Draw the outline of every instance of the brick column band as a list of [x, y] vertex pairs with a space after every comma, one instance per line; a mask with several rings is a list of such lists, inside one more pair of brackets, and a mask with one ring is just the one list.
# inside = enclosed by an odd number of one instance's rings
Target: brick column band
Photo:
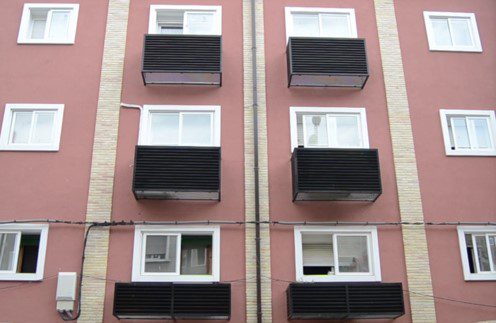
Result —
[[[244, 72], [243, 78], [244, 82], [244, 140], [245, 194], [245, 220], [250, 221], [255, 221], [255, 198], [254, 189], [255, 185], [254, 172], [253, 102], [252, 53], [252, 33], [251, 0], [243, 0], [243, 50]], [[255, 20], [256, 26], [256, 44], [258, 103], [258, 142], [259, 146], [260, 220], [265, 221], [269, 220], [268, 177], [266, 109], [265, 76], [264, 30], [263, 11], [263, 0], [256, 0]], [[246, 225], [245, 234], [246, 258], [246, 322], [257, 322], [256, 285], [256, 266], [255, 229], [254, 225]], [[262, 284], [262, 311], [263, 322], [272, 322], [270, 266], [270, 241], [269, 230], [268, 226], [261, 226], [261, 262]]]
[[[401, 221], [424, 221], [412, 131], [407, 94], [393, 0], [374, 0], [380, 45], [388, 110], [398, 194]], [[402, 229], [406, 266], [411, 312], [413, 322], [436, 322], [435, 307], [433, 299], [424, 295], [433, 295], [425, 228], [425, 226], [403, 226]]]
[[[86, 221], [111, 221], [113, 188], [118, 130], [119, 114], [121, 96], [124, 58], [129, 6], [129, 0], [109, 0], [109, 4], [98, 102], [90, 180]], [[103, 321], [103, 314], [105, 293], [109, 237], [109, 228], [97, 228], [92, 229], [87, 242], [82, 289], [82, 304], [81, 315], [78, 322], [94, 323]]]

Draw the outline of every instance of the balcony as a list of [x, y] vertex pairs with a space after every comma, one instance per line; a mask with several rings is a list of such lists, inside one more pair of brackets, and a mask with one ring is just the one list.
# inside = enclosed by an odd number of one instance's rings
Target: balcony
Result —
[[364, 87], [369, 75], [366, 52], [365, 39], [347, 38], [321, 38], [299, 37], [290, 37], [287, 46], [288, 76], [288, 87], [327, 87], [356, 88], [361, 89]]
[[348, 149], [326, 148], [299, 148], [294, 149], [292, 157], [293, 201], [319, 200], [342, 201], [375, 201], [382, 191], [378, 153], [377, 149]]
[[136, 146], [134, 167], [133, 190], [136, 199], [164, 199], [197, 200], [220, 200], [220, 175], [221, 153], [220, 147], [197, 147], [175, 146]]
[[163, 84], [208, 85], [221, 86], [222, 73], [221, 70], [221, 36], [189, 35], [173, 35], [149, 34], [144, 37], [144, 43], [142, 69], [142, 76], [145, 85], [152, 84]]
[[287, 288], [288, 316], [289, 319], [393, 319], [405, 314], [402, 285], [401, 283], [291, 283]]
[[151, 283], [116, 283], [115, 287], [113, 315], [119, 319], [208, 319], [229, 320], [231, 311], [231, 284], [223, 283], [159, 283], [153, 282]]

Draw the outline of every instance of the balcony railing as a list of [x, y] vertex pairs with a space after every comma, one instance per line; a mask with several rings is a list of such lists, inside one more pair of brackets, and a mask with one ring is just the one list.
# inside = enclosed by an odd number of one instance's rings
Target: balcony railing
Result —
[[402, 283], [291, 283], [287, 288], [288, 318], [292, 319], [390, 319], [397, 318], [405, 313], [402, 287]]
[[365, 43], [364, 39], [297, 37], [290, 37], [287, 46], [288, 74], [288, 86], [325, 87], [363, 88], [369, 76]]
[[173, 35], [147, 34], [144, 39], [143, 57], [142, 66], [142, 74], [145, 85], [150, 84], [177, 84], [200, 85], [213, 85], [220, 86], [222, 77], [221, 62], [221, 36], [189, 35]]
[[136, 146], [133, 183], [133, 191], [136, 199], [181, 199], [204, 200], [220, 200], [220, 177], [221, 151], [220, 147], [196, 147], [174, 146]]
[[326, 148], [298, 148], [294, 149], [292, 157], [293, 201], [316, 200], [367, 201], [375, 201], [382, 191], [378, 153], [377, 149], [348, 149]]
[[149, 283], [116, 283], [115, 287], [113, 315], [120, 319], [208, 319], [229, 320], [231, 313], [231, 286], [227, 283], [165, 283], [151, 282]]

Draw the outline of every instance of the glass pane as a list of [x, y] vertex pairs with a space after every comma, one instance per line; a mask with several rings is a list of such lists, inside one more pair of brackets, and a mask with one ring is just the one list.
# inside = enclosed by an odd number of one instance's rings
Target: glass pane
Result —
[[337, 143], [339, 147], [361, 147], [362, 145], [360, 135], [358, 118], [354, 116], [336, 116], [336, 123]]
[[44, 37], [46, 23], [46, 19], [34, 19], [32, 20], [31, 21], [31, 27], [30, 38], [33, 39], [43, 39]]
[[148, 235], [146, 238], [145, 265], [145, 273], [172, 273], [176, 272], [176, 254], [177, 236], [158, 236]]
[[339, 272], [369, 272], [367, 238], [366, 236], [337, 236], [337, 243], [338, 252]]
[[449, 28], [448, 23], [448, 19], [444, 18], [431, 18], [431, 21], [436, 45], [445, 46], [451, 46], [452, 42]]
[[332, 234], [302, 234], [303, 271], [304, 275], [331, 275], [335, 273], [334, 266], [334, 260], [332, 238]]
[[470, 148], [470, 142], [465, 118], [451, 118], [451, 122], [452, 130], [454, 135], [455, 145], [456, 148]]
[[329, 37], [351, 37], [351, 34], [349, 26], [349, 14], [321, 14], [322, 24], [322, 34]]
[[50, 143], [52, 138], [53, 129], [53, 125], [55, 113], [53, 112], [36, 112], [35, 117], [35, 125], [34, 132], [32, 138], [32, 143]]
[[0, 233], [0, 271], [12, 271], [15, 269], [14, 266], [15, 257], [16, 249], [15, 251], [16, 233]]
[[319, 19], [318, 14], [311, 14], [296, 13], [292, 14], [293, 20], [293, 35], [290, 36], [319, 36]]
[[496, 272], [496, 235], [492, 236], [489, 236], [490, 254], [491, 252], [492, 260], [493, 270], [495, 270]]
[[211, 254], [212, 246], [212, 236], [182, 236], [181, 249], [181, 274], [196, 275], [204, 275], [211, 274], [211, 261], [208, 260], [208, 255]]
[[306, 147], [328, 147], [328, 140], [326, 119], [326, 115], [303, 115]]
[[189, 145], [193, 146], [198, 145], [212, 145], [212, 139], [211, 122], [212, 114], [182, 114], [183, 120], [181, 138], [181, 145]]
[[33, 112], [14, 112], [14, 121], [12, 137], [11, 142], [18, 144], [25, 144], [29, 142], [29, 137], [31, 125], [32, 116]]
[[473, 125], [476, 138], [476, 144], [478, 146], [473, 148], [491, 148], [491, 142], [489, 130], [488, 120], [485, 118], [471, 118], [469, 119], [472, 124]]
[[167, 113], [150, 113], [151, 120], [150, 131], [150, 144], [165, 145], [177, 145], [179, 140], [179, 114]]
[[49, 35], [49, 39], [57, 39], [62, 40], [67, 39], [68, 35], [69, 21], [70, 15], [70, 11], [52, 11], [52, 14]]
[[481, 272], [485, 272], [490, 271], [489, 256], [487, 248], [486, 240], [486, 236], [475, 236], [475, 240], [478, 256], [478, 258], [479, 268]]
[[453, 40], [454, 45], [461, 46], [471, 46], [473, 45], [471, 36], [470, 31], [470, 20], [466, 18], [450, 18], [450, 22], [451, 32]]
[[197, 12], [199, 13], [186, 12], [186, 29], [188, 34], [212, 34], [214, 30], [214, 13], [203, 13]]

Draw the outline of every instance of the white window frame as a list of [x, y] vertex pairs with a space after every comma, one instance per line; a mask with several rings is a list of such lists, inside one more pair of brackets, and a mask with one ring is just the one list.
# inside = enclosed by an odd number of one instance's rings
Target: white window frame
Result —
[[[79, 4], [69, 3], [25, 3], [23, 9], [17, 43], [20, 44], [74, 44], [75, 40], [78, 18]], [[71, 12], [69, 20], [68, 32], [68, 36], [66, 40], [50, 40], [47, 36], [50, 29], [50, 21], [48, 16], [45, 29], [45, 37], [42, 39], [33, 39], [29, 38], [31, 11], [33, 9], [63, 10], [70, 10]], [[50, 11], [48, 15], [50, 17]]]
[[[496, 122], [495, 111], [489, 110], [470, 110], [448, 109], [440, 109], [440, 118], [446, 155], [451, 156], [496, 156]], [[448, 118], [453, 116], [465, 117], [476, 116], [488, 118], [489, 132], [490, 138], [492, 145], [492, 149], [451, 149], [450, 130], [448, 124]], [[469, 132], [469, 138], [473, 138], [473, 131], [467, 129]]]
[[[285, 13], [286, 35], [286, 41], [293, 36], [293, 13], [312, 13], [317, 14], [321, 13], [326, 14], [349, 14], [350, 33], [351, 32], [350, 38], [357, 38], [357, 27], [356, 23], [355, 10], [351, 8], [327, 8], [305, 7], [285, 7]], [[325, 38], [327, 36], [317, 36], [321, 38]], [[320, 24], [320, 18], [319, 20], [319, 26]]]
[[[6, 104], [0, 137], [0, 150], [19, 151], [57, 151], [59, 150], [62, 125], [64, 108], [64, 104]], [[18, 111], [54, 111], [55, 115], [53, 125], [52, 143], [46, 144], [36, 144], [32, 143], [26, 144], [21, 144], [11, 143], [12, 124], [14, 113]]]
[[[487, 234], [496, 235], [496, 226], [459, 226], [457, 227], [459, 242], [459, 247], [461, 256], [464, 278], [467, 281], [481, 281], [496, 280], [496, 268], [492, 268], [495, 270], [492, 272], [487, 272], [471, 273], [470, 270], [467, 252], [467, 246], [465, 236], [466, 234], [487, 235]], [[479, 267], [478, 259], [476, 259], [474, 259], [474, 265]], [[489, 245], [488, 248], [489, 257], [491, 257], [490, 250]], [[490, 263], [490, 267], [494, 267], [494, 264]], [[477, 250], [476, 253], [476, 258], [477, 258]], [[475, 249], [475, 243], [474, 246]]]
[[[291, 152], [298, 147], [298, 138], [297, 115], [302, 114], [331, 114], [354, 115], [358, 116], [360, 119], [362, 142], [362, 147], [357, 147], [357, 149], [362, 148], [366, 149], [369, 148], [368, 127], [367, 128], [366, 108], [356, 108], [334, 107], [290, 107], [290, 122], [291, 144]], [[333, 148], [339, 148], [338, 146]], [[321, 147], [324, 148], [329, 148], [327, 147]], [[330, 135], [328, 132], [328, 136]], [[330, 145], [331, 143], [327, 143]]]
[[[222, 35], [222, 6], [214, 6], [192, 5], [150, 5], [149, 25], [148, 30], [148, 34], [159, 34], [158, 27], [157, 17], [158, 11], [165, 10], [182, 10], [190, 12], [204, 12], [206, 11], [214, 13], [214, 20], [213, 33], [207, 35]], [[187, 35], [186, 33], [183, 34]]]
[[210, 147], [220, 147], [221, 129], [221, 106], [209, 106], [177, 105], [144, 105], [141, 114], [140, 120], [139, 139], [138, 138], [139, 145], [152, 145], [150, 142], [150, 125], [151, 119], [150, 117], [151, 113], [191, 113], [195, 112], [204, 113], [213, 113], [212, 120], [213, 123], [212, 128], [212, 145], [203, 145]]
[[[441, 12], [423, 11], [424, 18], [429, 46], [430, 51], [449, 51], [472, 52], [482, 52], [482, 47], [478, 30], [475, 15], [474, 13], [445, 12]], [[470, 31], [473, 42], [473, 46], [458, 46], [454, 45], [448, 46], [437, 45], [435, 41], [435, 36], [434, 31], [432, 27], [431, 20], [433, 18], [464, 18], [470, 20]]]
[[[377, 228], [369, 226], [337, 226], [333, 227], [323, 226], [295, 226], [294, 231], [295, 254], [296, 280], [299, 282], [356, 282], [381, 281], [381, 274], [379, 248], [377, 232]], [[339, 273], [339, 269], [335, 270], [335, 275], [303, 275], [303, 254], [302, 235], [307, 233], [314, 234], [332, 234], [333, 238], [334, 257], [338, 257], [336, 250], [337, 246], [336, 242], [337, 236], [367, 236], [369, 257], [369, 267], [370, 273]], [[340, 266], [335, 261], [335, 268]]]
[[43, 279], [45, 261], [47, 245], [47, 239], [49, 226], [46, 224], [0, 224], [0, 233], [16, 233], [16, 258], [14, 263], [17, 264], [19, 253], [19, 247], [21, 234], [31, 233], [35, 233], [40, 235], [38, 255], [37, 262], [36, 273], [17, 273], [15, 267], [13, 271], [4, 271], [0, 270], [0, 281], [39, 281]]
[[[220, 227], [216, 226], [205, 226], [201, 227], [193, 226], [171, 226], [139, 225], [135, 228], [133, 257], [132, 278], [132, 282], [218, 282], [220, 279]], [[181, 234], [194, 235], [212, 235], [212, 275], [180, 275], [181, 243]], [[176, 247], [177, 267], [177, 273], [144, 273], [143, 269], [144, 249], [145, 251], [144, 237], [147, 235], [174, 235], [178, 236]]]

